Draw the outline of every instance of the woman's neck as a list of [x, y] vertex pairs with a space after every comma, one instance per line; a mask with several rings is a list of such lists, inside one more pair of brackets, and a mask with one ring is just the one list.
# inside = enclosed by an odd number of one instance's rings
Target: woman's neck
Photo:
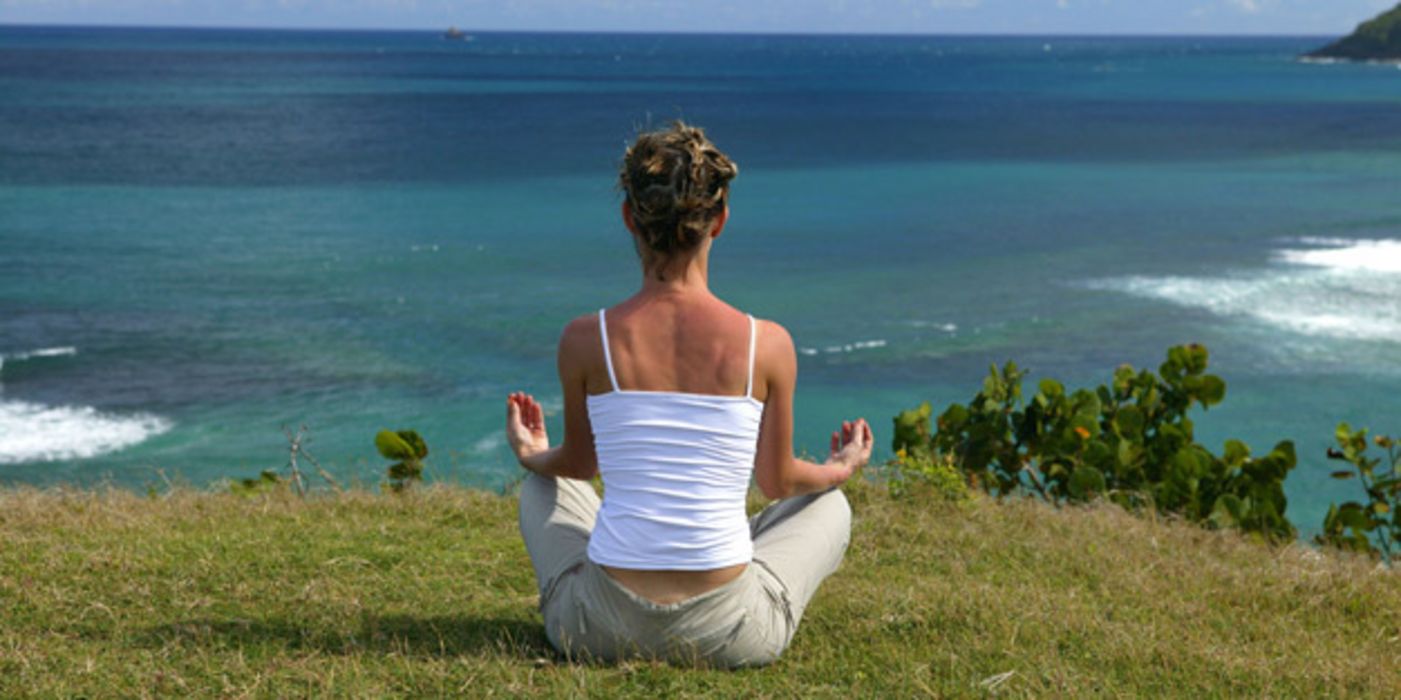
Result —
[[668, 264], [659, 268], [644, 264], [642, 284], [640, 295], [651, 296], [684, 296], [709, 295], [708, 280], [708, 246], [704, 246], [693, 255], [687, 258], [673, 260]]

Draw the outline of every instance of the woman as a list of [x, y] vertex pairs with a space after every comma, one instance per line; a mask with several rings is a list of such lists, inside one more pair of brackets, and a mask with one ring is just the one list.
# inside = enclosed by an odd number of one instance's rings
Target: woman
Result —
[[[707, 289], [708, 256], [728, 217], [728, 187], [738, 168], [697, 129], [678, 122], [667, 130], [644, 134], [627, 150], [621, 172], [622, 216], [641, 258], [642, 290], [616, 306], [575, 319], [565, 328], [559, 344], [558, 369], [563, 389], [564, 441], [551, 449], [538, 402], [528, 394], [514, 392], [507, 399], [507, 437], [528, 475], [520, 497], [520, 526], [537, 578], [548, 640], [566, 655], [608, 660], [637, 656], [731, 667], [770, 663], [786, 648], [817, 585], [839, 565], [850, 537], [850, 508], [836, 488], [868, 462], [873, 436], [864, 418], [845, 423], [831, 437], [831, 456], [821, 465], [794, 458], [791, 448], [796, 357], [791, 339], [783, 326], [740, 313]], [[765, 497], [779, 500], [751, 519], [745, 517], [745, 496], [752, 476]], [[604, 487], [602, 503], [586, 480], [601, 472]]]

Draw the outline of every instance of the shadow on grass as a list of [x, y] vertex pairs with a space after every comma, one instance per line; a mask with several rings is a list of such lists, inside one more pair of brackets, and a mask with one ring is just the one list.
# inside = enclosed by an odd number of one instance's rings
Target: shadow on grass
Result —
[[519, 618], [460, 615], [425, 616], [365, 614], [358, 630], [353, 633], [316, 624], [282, 618], [261, 620], [199, 618], [146, 628], [136, 641], [146, 646], [165, 646], [171, 644], [234, 648], [254, 647], [317, 651], [330, 654], [392, 653], [413, 656], [451, 657], [493, 653], [530, 659], [556, 656], [539, 622]]

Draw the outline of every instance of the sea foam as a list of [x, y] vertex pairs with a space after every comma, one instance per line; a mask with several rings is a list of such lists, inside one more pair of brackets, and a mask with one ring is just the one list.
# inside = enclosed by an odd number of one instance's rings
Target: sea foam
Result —
[[1401, 274], [1401, 240], [1355, 240], [1324, 238], [1305, 238], [1298, 241], [1316, 247], [1301, 249], [1285, 249], [1276, 251], [1275, 255], [1278, 260], [1288, 263], [1326, 268], [1342, 271], [1366, 271]]
[[60, 347], [42, 348], [18, 353], [8, 354], [0, 354], [0, 369], [1, 371], [7, 361], [15, 362], [37, 358], [65, 356], [77, 355], [77, 348], [69, 346]]
[[[122, 449], [169, 430], [172, 425], [168, 420], [148, 414], [117, 415], [100, 412], [94, 408], [82, 406], [65, 406], [53, 407], [29, 402], [0, 400], [0, 465], [27, 462], [55, 461], [90, 458]], [[0, 372], [6, 363], [77, 355], [77, 348], [69, 346], [43, 348], [0, 356]]]
[[798, 352], [806, 356], [814, 356], [820, 353], [830, 354], [849, 353], [858, 351], [882, 348], [887, 346], [887, 341], [883, 339], [870, 339], [835, 345], [830, 345], [820, 348], [802, 347], [798, 348]]
[[1261, 270], [1234, 272], [1214, 277], [1170, 276], [1129, 276], [1096, 281], [1086, 285], [1091, 288], [1116, 291], [1207, 311], [1225, 317], [1247, 318], [1290, 332], [1316, 337], [1401, 343], [1401, 240], [1379, 239], [1302, 238], [1289, 241], [1288, 246], [1272, 252], [1271, 265]]
[[21, 401], [0, 401], [0, 464], [81, 459], [98, 456], [136, 444], [170, 429], [171, 424], [168, 420], [148, 414], [117, 415], [100, 412], [90, 407], [53, 407]]

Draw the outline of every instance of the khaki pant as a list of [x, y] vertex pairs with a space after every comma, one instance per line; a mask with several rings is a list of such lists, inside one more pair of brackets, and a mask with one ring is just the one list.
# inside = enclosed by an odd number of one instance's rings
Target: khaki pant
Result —
[[546, 632], [551, 644], [571, 658], [611, 661], [633, 657], [663, 659], [677, 663], [733, 667], [768, 664], [778, 658], [793, 637], [804, 610], [822, 580], [839, 566], [850, 538], [851, 508], [838, 489], [776, 502], [749, 520], [754, 544], [753, 561], [740, 576], [715, 589], [674, 604], [657, 604], [628, 590], [587, 558], [586, 550], [600, 501], [587, 481], [546, 477], [531, 473], [524, 481], [520, 497], [520, 528], [537, 577]]

